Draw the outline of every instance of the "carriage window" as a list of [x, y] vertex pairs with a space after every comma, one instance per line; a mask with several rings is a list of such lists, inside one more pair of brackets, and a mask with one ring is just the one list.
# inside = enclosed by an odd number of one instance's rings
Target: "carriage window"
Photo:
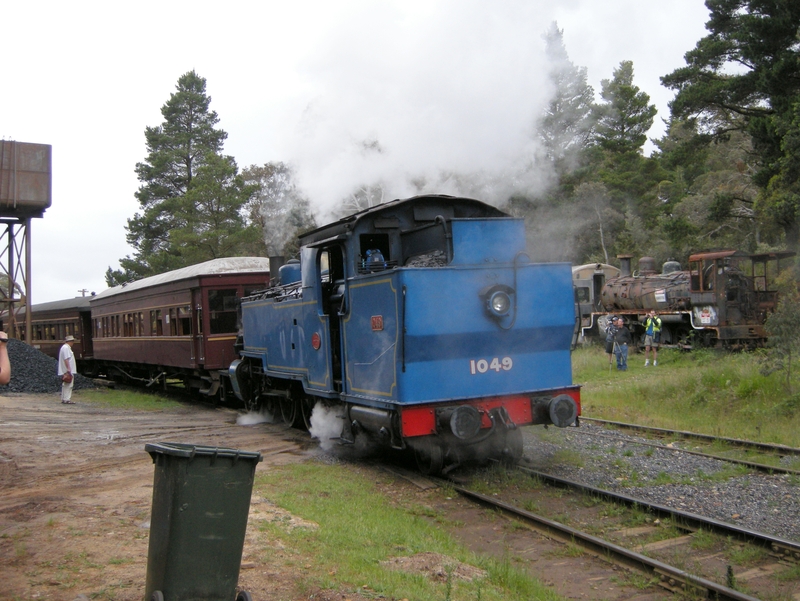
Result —
[[590, 293], [588, 287], [575, 287], [575, 298], [576, 302], [581, 303], [588, 303], [590, 300]]
[[210, 312], [210, 334], [214, 334], [236, 332], [237, 328], [236, 299], [236, 289], [228, 289], [224, 290], [208, 290], [208, 308]]
[[191, 313], [190, 306], [183, 306], [178, 309], [178, 317], [179, 321], [178, 326], [178, 335], [191, 335]]
[[150, 314], [151, 316], [151, 335], [156, 336], [161, 336], [163, 333], [162, 327], [161, 310], [151, 310]]
[[173, 307], [169, 309], [169, 316], [168, 314], [170, 336], [175, 336], [178, 334], [177, 327], [178, 324], [177, 319], [177, 309]]

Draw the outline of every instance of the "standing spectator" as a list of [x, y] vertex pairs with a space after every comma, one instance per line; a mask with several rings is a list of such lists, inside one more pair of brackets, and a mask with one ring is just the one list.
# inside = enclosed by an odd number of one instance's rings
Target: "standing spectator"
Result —
[[617, 316], [610, 316], [608, 322], [605, 332], [606, 332], [605, 345], [605, 351], [608, 357], [609, 366], [613, 363], [614, 349], [614, 342], [617, 328], [616, 325]]
[[628, 346], [632, 341], [631, 335], [622, 318], [617, 318], [616, 322], [615, 345], [615, 351], [617, 363], [617, 369], [620, 371], [627, 371]]
[[58, 364], [58, 374], [61, 378], [62, 382], [61, 399], [62, 404], [74, 404], [71, 397], [74, 381], [74, 376], [77, 372], [75, 358], [72, 349], [74, 342], [74, 337], [70, 335], [65, 337], [65, 341], [60, 350]]
[[662, 327], [662, 320], [657, 315], [655, 310], [650, 310], [649, 314], [644, 324], [645, 330], [645, 367], [650, 366], [649, 355], [651, 347], [653, 352], [653, 366], [657, 366], [657, 357], [658, 349]]
[[11, 375], [11, 368], [7, 350], [8, 336], [5, 332], [0, 331], [0, 385], [5, 385], [9, 383]]

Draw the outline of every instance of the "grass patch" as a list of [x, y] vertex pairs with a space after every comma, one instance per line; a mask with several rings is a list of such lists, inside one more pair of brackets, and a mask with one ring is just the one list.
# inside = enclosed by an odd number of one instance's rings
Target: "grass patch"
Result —
[[738, 565], [745, 566], [753, 565], [764, 560], [768, 557], [768, 550], [752, 545], [741, 546], [736, 544], [728, 553], [728, 557], [731, 562]]
[[121, 409], [127, 409], [145, 411], [154, 411], [178, 408], [184, 406], [179, 402], [159, 394], [123, 389], [107, 389], [84, 390], [79, 391], [81, 401], [87, 401], [100, 406]]
[[[268, 533], [269, 545], [280, 548], [279, 554], [270, 548], [263, 551], [272, 564], [280, 561], [286, 566], [304, 567], [298, 586], [303, 589], [315, 587], [343, 590], [368, 590], [377, 595], [409, 600], [458, 599], [506, 600], [528, 598], [557, 601], [560, 597], [508, 561], [495, 561], [478, 558], [458, 544], [429, 518], [427, 511], [407, 512], [401, 500], [394, 500], [395, 505], [381, 493], [373, 476], [366, 476], [357, 469], [340, 465], [332, 466], [309, 462], [271, 468], [269, 473], [257, 475], [254, 492], [303, 520], [315, 523], [319, 527], [286, 529], [279, 524], [263, 522], [260, 529]], [[481, 568], [487, 572], [488, 577], [471, 580], [449, 579], [443, 583], [419, 575], [391, 569], [382, 563], [395, 556], [412, 556], [421, 553], [437, 553], [465, 564]]]
[[640, 355], [633, 353], [627, 372], [609, 372], [606, 356], [600, 346], [586, 345], [573, 352], [573, 380], [582, 385], [582, 407], [584, 416], [709, 434], [726, 437], [755, 440], [800, 447], [800, 405], [784, 388], [785, 377], [777, 373], [765, 377], [760, 371], [760, 355], [756, 353], [731, 353], [706, 350], [688, 352], [666, 349], [659, 352], [659, 366], [645, 368]]

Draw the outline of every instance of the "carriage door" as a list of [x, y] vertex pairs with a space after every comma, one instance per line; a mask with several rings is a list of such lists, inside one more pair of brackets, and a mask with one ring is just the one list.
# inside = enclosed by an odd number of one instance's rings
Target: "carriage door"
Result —
[[[331, 348], [333, 388], [338, 392], [342, 392], [344, 379], [342, 355], [341, 322], [347, 310], [347, 297], [345, 273], [344, 250], [339, 245], [323, 248], [320, 265], [322, 284], [322, 297], [323, 313], [328, 314], [329, 331]], [[327, 261], [327, 273], [325, 273], [324, 265]]]
[[202, 293], [202, 289], [197, 288], [192, 290], [192, 337], [193, 341], [192, 348], [192, 359], [196, 365], [201, 365], [205, 363], [204, 332], [204, 317]]
[[92, 338], [93, 332], [91, 315], [90, 312], [81, 312], [79, 315], [80, 322], [79, 326], [80, 330], [79, 334], [82, 344], [83, 358], [89, 358], [93, 357], [93, 349]]

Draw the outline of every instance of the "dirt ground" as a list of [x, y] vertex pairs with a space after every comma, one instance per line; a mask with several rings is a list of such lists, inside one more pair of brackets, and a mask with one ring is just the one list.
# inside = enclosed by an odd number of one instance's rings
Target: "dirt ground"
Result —
[[[68, 600], [94, 598], [141, 600], [144, 594], [154, 467], [150, 456], [144, 449], [146, 442], [178, 442], [261, 451], [265, 465], [303, 460], [307, 453], [295, 435], [265, 424], [244, 427], [235, 425], [237, 413], [229, 409], [188, 407], [158, 412], [119, 411], [81, 402], [78, 394], [75, 405], [61, 405], [58, 395], [0, 395], [0, 583], [0, 599], [39, 599]], [[279, 577], [275, 588], [292, 585]]]
[[[154, 471], [152, 461], [143, 448], [147, 442], [177, 442], [260, 451], [264, 459], [257, 469], [306, 460], [315, 451], [306, 434], [267, 424], [236, 426], [237, 413], [231, 409], [191, 406], [157, 412], [127, 411], [99, 407], [76, 396], [77, 405], [62, 405], [57, 395], [0, 395], [0, 599], [83, 601], [93, 599], [140, 601], [144, 595]], [[473, 505], [454, 499], [446, 511], [466, 526], [453, 534], [477, 552], [507, 554], [511, 546], [518, 553], [528, 552], [531, 568], [560, 593], [574, 599], [651, 599], [655, 598], [616, 584], [614, 573], [590, 558], [583, 561], [580, 578], [575, 576], [576, 564], [549, 552], [551, 542], [532, 544], [529, 537], [498, 543], [497, 532], [504, 528], [502, 521], [487, 521]], [[376, 597], [330, 591], [298, 591], [294, 574], [256, 562], [257, 528], [248, 527], [239, 582], [258, 601], [314, 599], [324, 601], [360, 601]], [[395, 569], [411, 570], [435, 578], [440, 577], [448, 560], [428, 553], [396, 561]], [[254, 495], [248, 520], [273, 519], [280, 509]], [[392, 486], [415, 486], [398, 478]], [[420, 488], [419, 495], [430, 494]]]

